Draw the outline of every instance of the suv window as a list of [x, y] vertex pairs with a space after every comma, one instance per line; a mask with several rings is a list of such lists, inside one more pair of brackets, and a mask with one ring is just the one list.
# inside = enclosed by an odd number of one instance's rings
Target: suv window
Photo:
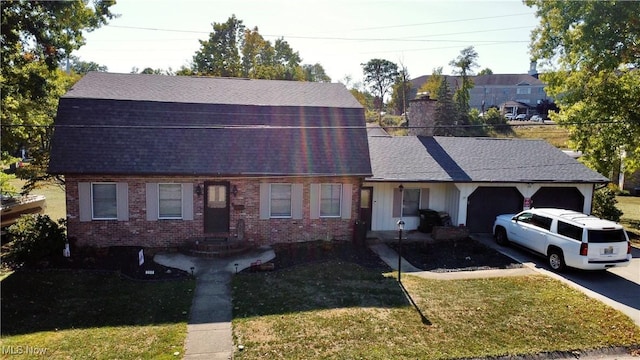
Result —
[[534, 214], [530, 222], [532, 225], [548, 230], [550, 230], [552, 221], [552, 220], [553, 219], [535, 214]]
[[530, 223], [532, 218], [532, 214], [530, 213], [522, 213], [515, 219], [520, 222]]
[[558, 221], [557, 228], [558, 235], [559, 234], [568, 237], [575, 240], [582, 241], [582, 235], [583, 231], [580, 227], [573, 225], [560, 221]]
[[610, 230], [588, 230], [588, 242], [593, 243], [604, 243], [623, 242], [627, 241], [624, 235], [624, 230], [620, 229], [614, 229]]

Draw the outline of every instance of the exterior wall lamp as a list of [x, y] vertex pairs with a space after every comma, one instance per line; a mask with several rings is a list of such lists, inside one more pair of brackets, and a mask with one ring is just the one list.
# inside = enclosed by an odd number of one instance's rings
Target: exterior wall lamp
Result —
[[198, 185], [196, 185], [195, 191], [198, 197], [200, 197], [202, 194], [202, 187], [199, 183]]
[[235, 195], [236, 197], [238, 193], [238, 189], [236, 185], [233, 185], [231, 192], [235, 198]]

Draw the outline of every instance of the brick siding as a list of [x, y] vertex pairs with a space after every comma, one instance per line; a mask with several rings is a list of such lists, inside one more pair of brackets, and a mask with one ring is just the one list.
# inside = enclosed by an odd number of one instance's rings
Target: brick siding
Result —
[[[237, 239], [238, 233], [237, 225], [240, 220], [244, 221], [244, 240], [256, 245], [317, 240], [322, 239], [351, 240], [354, 223], [358, 216], [360, 189], [363, 179], [354, 177], [290, 178], [225, 178], [153, 177], [95, 176], [91, 177], [66, 175], [67, 224], [69, 237], [75, 239], [80, 246], [86, 245], [99, 247], [116, 246], [140, 246], [158, 248], [172, 248], [184, 245], [191, 239], [206, 237], [227, 237], [232, 241]], [[157, 182], [194, 183], [194, 189], [198, 186], [204, 188], [205, 181], [230, 181], [230, 188], [237, 187], [237, 195], [230, 194], [230, 224], [228, 233], [212, 234], [204, 234], [204, 195], [193, 194], [194, 212], [193, 220], [164, 220], [148, 221], [146, 211], [146, 183]], [[128, 221], [105, 220], [80, 221], [78, 183], [82, 182], [126, 182], [128, 186], [129, 217]], [[303, 202], [304, 210], [302, 219], [260, 219], [260, 183], [303, 183]], [[335, 183], [352, 184], [351, 209], [351, 219], [331, 218], [310, 219], [310, 187], [311, 183]]]

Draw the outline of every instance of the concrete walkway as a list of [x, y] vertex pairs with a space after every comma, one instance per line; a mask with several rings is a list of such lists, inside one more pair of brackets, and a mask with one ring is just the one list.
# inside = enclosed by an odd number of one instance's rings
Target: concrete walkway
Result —
[[274, 251], [267, 248], [232, 258], [216, 259], [197, 258], [178, 253], [157, 254], [154, 259], [157, 263], [189, 272], [193, 272], [196, 278], [196, 284], [187, 331], [184, 359], [188, 360], [197, 359], [232, 359], [234, 350], [231, 325], [232, 315], [232, 301], [230, 285], [232, 274], [250, 267], [252, 263], [258, 260], [266, 263], [276, 257]]

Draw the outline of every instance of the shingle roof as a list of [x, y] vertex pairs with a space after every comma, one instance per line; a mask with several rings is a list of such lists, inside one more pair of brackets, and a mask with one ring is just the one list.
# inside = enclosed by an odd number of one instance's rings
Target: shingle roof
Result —
[[[297, 175], [304, 176], [327, 175], [354, 175], [365, 176], [371, 174], [364, 114], [362, 106], [346, 106], [356, 101], [345, 87], [332, 84], [277, 82], [267, 97], [248, 95], [250, 99], [270, 99], [270, 105], [244, 104], [251, 101], [241, 99], [243, 92], [230, 97], [217, 87], [231, 84], [233, 89], [240, 89], [233, 84], [257, 84], [258, 93], [270, 87], [267, 81], [216, 79], [208, 83], [214, 95], [198, 95], [198, 103], [186, 103], [185, 95], [201, 85], [201, 78], [184, 78], [174, 82], [187, 88], [183, 94], [175, 87], [177, 102], [159, 101], [169, 94], [159, 88], [167, 84], [166, 76], [153, 76], [100, 74], [82, 82], [60, 100], [52, 144], [49, 172], [61, 174], [194, 175]], [[144, 96], [124, 87], [120, 81], [134, 85], [135, 89], [150, 88]], [[232, 104], [203, 102], [208, 97], [227, 100]], [[289, 101], [284, 98], [294, 89], [299, 89]], [[327, 94], [331, 99], [313, 99], [319, 94]], [[134, 79], [143, 79], [144, 87], [136, 83]], [[190, 87], [191, 80], [197, 82], [198, 86]], [[285, 94], [275, 94], [279, 88]], [[340, 101], [338, 94], [348, 99]], [[327, 106], [311, 106], [322, 103]], [[299, 104], [281, 106], [277, 104]]]
[[[470, 77], [474, 84], [474, 86], [515, 86], [521, 84], [527, 84], [533, 86], [544, 85], [544, 83], [539, 79], [528, 74], [489, 74], [487, 75], [479, 75]], [[427, 82], [431, 75], [424, 75], [411, 80], [412, 88], [419, 89], [423, 84]], [[445, 77], [449, 83], [450, 87], [453, 89], [457, 88], [461, 82], [461, 77], [445, 75]]]
[[369, 144], [373, 176], [367, 180], [378, 181], [465, 182], [549, 182], [572, 183], [606, 183], [607, 178], [591, 170], [543, 140], [452, 137], [414, 137], [369, 136]]
[[167, 102], [188, 103], [277, 106], [297, 106], [361, 108], [361, 104], [352, 96], [346, 96], [347, 91], [343, 84], [335, 83], [325, 83], [227, 78], [153, 75], [149, 74], [122, 74], [98, 72], [90, 72], [72, 87], [64, 97], [100, 99]]

